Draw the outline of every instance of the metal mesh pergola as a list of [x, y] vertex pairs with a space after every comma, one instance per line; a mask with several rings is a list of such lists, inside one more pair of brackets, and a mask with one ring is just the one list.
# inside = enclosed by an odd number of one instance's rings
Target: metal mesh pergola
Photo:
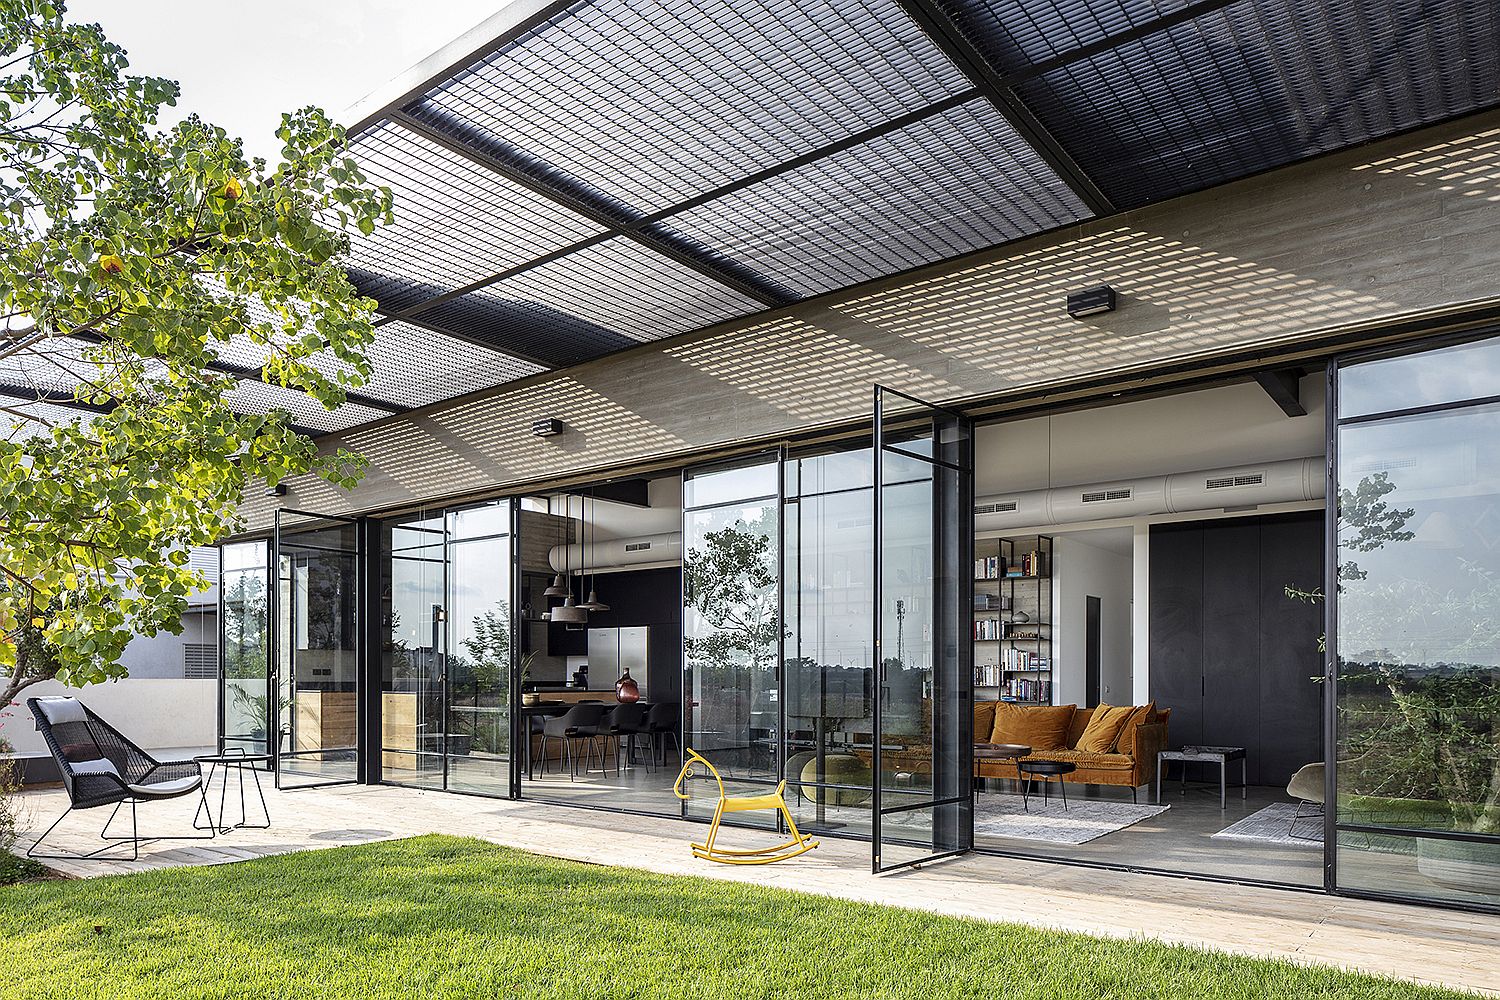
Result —
[[[480, 45], [439, 54], [351, 127], [351, 148], [373, 181], [393, 187], [398, 221], [354, 242], [351, 279], [381, 304], [374, 377], [341, 411], [317, 414], [263, 385], [242, 387], [246, 407], [284, 406], [313, 431], [330, 431], [921, 267], [1488, 108], [1500, 102], [1500, 5], [1459, 0], [543, 0], [516, 0], [488, 22]], [[252, 380], [254, 359], [224, 357]], [[16, 373], [0, 372], [1, 394]]]

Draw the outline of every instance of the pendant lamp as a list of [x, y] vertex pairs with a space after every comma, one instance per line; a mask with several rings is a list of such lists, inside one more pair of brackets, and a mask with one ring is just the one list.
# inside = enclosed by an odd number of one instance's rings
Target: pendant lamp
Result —
[[593, 522], [592, 526], [586, 525], [593, 534], [593, 543], [590, 547], [589, 551], [593, 572], [590, 578], [590, 583], [588, 600], [579, 606], [590, 612], [605, 612], [610, 610], [609, 606], [599, 601], [596, 590], [597, 578], [597, 563], [594, 558], [597, 554], [597, 502], [596, 497], [591, 505], [594, 511]]
[[[562, 605], [553, 609], [552, 621], [573, 624], [580, 624], [588, 622], [588, 611], [584, 608], [575, 604], [572, 588], [571, 573], [571, 544], [567, 544], [565, 548], [565, 574], [567, 578], [566, 597]], [[571, 524], [570, 497], [567, 517]]]
[[[555, 575], [550, 586], [544, 590], [544, 596], [551, 598], [556, 597], [558, 598], [567, 596], [570, 592], [570, 588], [564, 586], [563, 574], [560, 570]], [[562, 535], [561, 527], [559, 525], [558, 532], [559, 543], [561, 543]], [[551, 505], [549, 502], [549, 510]]]

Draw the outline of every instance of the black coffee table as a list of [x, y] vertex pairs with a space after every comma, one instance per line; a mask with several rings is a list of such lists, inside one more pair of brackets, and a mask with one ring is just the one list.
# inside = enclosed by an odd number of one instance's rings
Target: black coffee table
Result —
[[1072, 762], [1044, 760], [1021, 760], [1017, 762], [1018, 772], [1022, 775], [1023, 807], [1029, 812], [1028, 786], [1031, 779], [1038, 778], [1042, 780], [1044, 792], [1044, 803], [1048, 800], [1050, 791], [1050, 778], [1056, 777], [1061, 791], [1065, 812], [1068, 807], [1066, 797], [1066, 784], [1062, 777], [1077, 770], [1076, 765]]
[[[973, 749], [973, 756], [976, 761], [989, 760], [1009, 760], [1016, 762], [1032, 752], [1032, 748], [1024, 745], [1011, 744], [975, 743]], [[1016, 781], [1020, 784], [1020, 773], [1018, 769]]]

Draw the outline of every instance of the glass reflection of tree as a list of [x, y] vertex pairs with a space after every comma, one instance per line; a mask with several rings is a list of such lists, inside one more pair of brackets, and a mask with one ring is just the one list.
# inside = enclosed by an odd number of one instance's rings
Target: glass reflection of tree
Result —
[[[501, 600], [492, 608], [474, 617], [471, 622], [470, 633], [460, 641], [466, 655], [452, 655], [448, 666], [452, 701], [455, 708], [462, 702], [473, 708], [501, 708], [507, 705], [511, 649], [510, 619], [508, 602]], [[455, 712], [451, 717], [454, 732], [473, 736], [473, 750], [484, 753], [505, 753], [508, 749], [508, 736], [502, 714], [495, 717], [491, 726], [481, 725], [477, 713], [463, 714]]]
[[[268, 603], [264, 578], [256, 572], [241, 572], [234, 575], [232, 584], [227, 587], [223, 596], [224, 672], [226, 686], [235, 710], [252, 726], [249, 735], [256, 740], [264, 740], [269, 727], [269, 696], [265, 689], [268, 666], [267, 630], [268, 626]], [[260, 682], [260, 691], [255, 690], [254, 682]]]
[[[1338, 567], [1340, 657], [1339, 700], [1341, 807], [1359, 820], [1402, 826], [1432, 826], [1493, 835], [1500, 834], [1500, 670], [1493, 661], [1500, 642], [1500, 578], [1475, 559], [1456, 554], [1450, 572], [1434, 575], [1411, 566], [1410, 558], [1393, 560], [1373, 573], [1350, 558]], [[1363, 478], [1353, 490], [1340, 490], [1338, 530], [1340, 553], [1371, 553], [1418, 537], [1408, 526], [1416, 509], [1393, 507], [1388, 499], [1398, 486], [1383, 472]], [[1419, 644], [1436, 627], [1444, 634], [1443, 658], [1432, 663]], [[1287, 589], [1290, 596], [1317, 601], [1322, 592]]]

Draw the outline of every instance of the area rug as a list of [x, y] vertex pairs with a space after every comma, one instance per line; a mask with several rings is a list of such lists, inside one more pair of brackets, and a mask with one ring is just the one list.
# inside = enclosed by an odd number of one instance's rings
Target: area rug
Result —
[[1060, 795], [1055, 793], [1047, 800], [1035, 795], [1030, 797], [1030, 810], [1024, 809], [1021, 796], [1008, 794], [984, 794], [976, 796], [974, 827], [976, 836], [1004, 837], [1070, 845], [1086, 843], [1168, 811], [1169, 806], [1139, 804], [1070, 797], [1065, 811]]
[[1302, 818], [1296, 822], [1297, 837], [1291, 836], [1291, 829], [1297, 806], [1291, 803], [1272, 803], [1211, 836], [1218, 838], [1265, 842], [1294, 846], [1320, 847], [1323, 841], [1323, 817], [1304, 806]]

